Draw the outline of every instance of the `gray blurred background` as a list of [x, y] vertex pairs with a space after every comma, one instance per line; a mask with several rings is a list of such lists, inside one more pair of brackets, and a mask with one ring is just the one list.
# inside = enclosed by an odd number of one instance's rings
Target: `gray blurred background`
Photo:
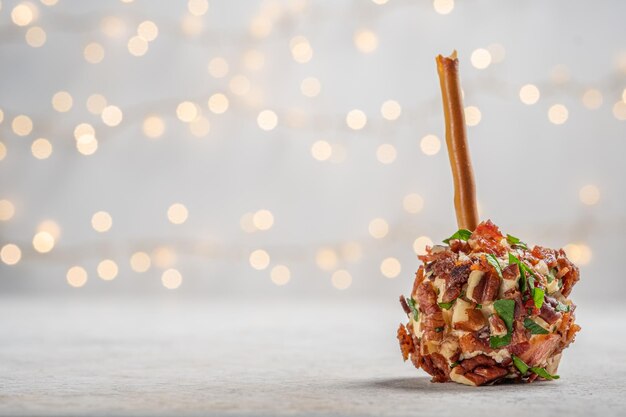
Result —
[[617, 300], [626, 288], [620, 269], [626, 225], [626, 170], [623, 160], [626, 149], [626, 2], [369, 0], [107, 1], [2, 1], [0, 12], [0, 256], [0, 291], [6, 294], [59, 293], [73, 295], [159, 294], [169, 296], [309, 297], [371, 296], [389, 301], [410, 290], [418, 253], [428, 241], [439, 241], [457, 230], [434, 56], [458, 49], [482, 217], [528, 242], [564, 248], [581, 267], [582, 280], [573, 295], [578, 303]]

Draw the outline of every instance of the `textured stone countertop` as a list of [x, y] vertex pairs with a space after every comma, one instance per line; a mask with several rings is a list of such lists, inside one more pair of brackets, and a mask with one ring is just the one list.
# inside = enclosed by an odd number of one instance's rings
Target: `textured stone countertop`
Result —
[[565, 352], [557, 381], [524, 385], [475, 388], [449, 384], [431, 384], [426, 374], [402, 362], [394, 334], [403, 315], [395, 300], [382, 305], [374, 300], [313, 301], [291, 300], [256, 301], [252, 299], [221, 300], [133, 298], [127, 297], [76, 298], [0, 297], [0, 415], [21, 416], [102, 416], [299, 415], [361, 415], [489, 416], [626, 415], [626, 338], [623, 309], [578, 308], [578, 319], [583, 328], [576, 343]]

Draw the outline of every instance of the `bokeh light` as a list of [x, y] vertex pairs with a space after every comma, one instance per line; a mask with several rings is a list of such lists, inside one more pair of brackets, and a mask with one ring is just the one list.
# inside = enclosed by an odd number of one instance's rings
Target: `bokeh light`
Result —
[[174, 203], [168, 208], [167, 213], [168, 220], [173, 224], [179, 225], [185, 223], [188, 218], [188, 210], [184, 204], [180, 203]]
[[7, 221], [14, 217], [15, 212], [15, 208], [13, 203], [10, 201], [6, 199], [2, 199], [1, 201], [0, 199], [0, 221]]
[[91, 219], [91, 224], [93, 229], [98, 232], [102, 233], [108, 231], [112, 226], [112, 217], [108, 212], [104, 211], [99, 211], [94, 213]]
[[390, 164], [394, 162], [397, 156], [397, 150], [393, 145], [389, 144], [382, 144], [377, 148], [376, 155], [378, 161], [384, 164]]
[[173, 290], [179, 288], [182, 283], [183, 278], [180, 272], [176, 269], [171, 268], [166, 270], [162, 273], [161, 280], [162, 284], [166, 289]]
[[402, 110], [401, 105], [397, 101], [393, 100], [386, 100], [381, 106], [381, 114], [384, 119], [391, 121], [396, 120], [400, 117]]
[[332, 275], [331, 280], [332, 284], [336, 289], [343, 290], [347, 289], [351, 286], [352, 282], [352, 277], [350, 273], [343, 269], [335, 271]]
[[268, 131], [273, 130], [277, 126], [278, 122], [278, 118], [275, 112], [271, 110], [263, 110], [258, 114], [257, 119], [257, 123], [259, 127], [263, 130]]
[[31, 152], [34, 157], [41, 160], [49, 158], [52, 152], [52, 145], [47, 139], [43, 138], [37, 138], [31, 145]]
[[401, 265], [398, 259], [393, 257], [389, 257], [384, 259], [381, 263], [380, 268], [381, 273], [387, 278], [395, 278], [400, 274], [401, 270]]
[[98, 263], [97, 270], [98, 276], [102, 279], [106, 281], [112, 280], [116, 278], [118, 274], [118, 267], [114, 260], [106, 259]]
[[600, 198], [600, 191], [596, 185], [589, 184], [582, 187], [579, 191], [579, 198], [582, 203], [586, 205], [595, 205], [599, 202]]
[[478, 48], [472, 52], [471, 57], [471, 62], [474, 67], [478, 69], [485, 69], [490, 65], [492, 60], [490, 52], [486, 49], [482, 48]]
[[548, 117], [550, 122], [554, 124], [559, 125], [564, 124], [567, 120], [569, 116], [569, 111], [564, 105], [560, 104], [555, 104], [550, 107], [548, 111]]
[[77, 288], [83, 287], [86, 283], [88, 279], [88, 275], [86, 270], [82, 267], [78, 266], [74, 266], [69, 268], [66, 274], [66, 280], [68, 284], [72, 287]]
[[446, 15], [452, 12], [454, 8], [454, 0], [434, 0], [433, 3], [433, 7], [435, 11], [439, 14], [444, 15]]
[[378, 46], [378, 38], [376, 34], [372, 31], [367, 29], [363, 29], [355, 32], [353, 37], [354, 43], [357, 49], [361, 52], [367, 54], [374, 52]]
[[410, 193], [405, 196], [403, 200], [403, 207], [406, 212], [413, 214], [419, 213], [423, 209], [424, 203], [424, 199], [418, 194], [414, 193]]
[[10, 243], [4, 245], [0, 250], [0, 260], [8, 265], [14, 265], [18, 263], [21, 259], [22, 255], [21, 249], [15, 244]]
[[32, 241], [33, 248], [40, 253], [48, 253], [54, 248], [55, 244], [55, 240], [53, 236], [49, 233], [45, 231], [40, 231], [35, 234]]
[[291, 275], [290, 271], [288, 267], [284, 265], [277, 265], [272, 268], [270, 275], [272, 282], [277, 285], [281, 286], [285, 285], [290, 281]]
[[418, 255], [422, 255], [426, 253], [426, 247], [428, 246], [432, 247], [433, 245], [433, 241], [427, 236], [421, 236], [417, 238], [416, 238], [413, 244], [413, 248], [414, 252]]
[[141, 252], [134, 252], [130, 259], [130, 264], [131, 268], [134, 272], [141, 273], [146, 272], [150, 268], [151, 264], [151, 258], [147, 253], [139, 251]]
[[270, 260], [270, 256], [266, 251], [261, 249], [257, 249], [252, 252], [249, 257], [249, 262], [251, 266], [255, 269], [260, 270], [264, 270], [269, 266]]
[[252, 220], [254, 225], [256, 229], [264, 231], [264, 230], [268, 230], [273, 226], [274, 222], [274, 216], [270, 211], [265, 209], [257, 210], [253, 215]]
[[439, 152], [441, 147], [441, 143], [440, 139], [436, 136], [431, 134], [428, 134], [421, 139], [420, 144], [421, 151], [426, 155], [431, 156], [435, 155]]
[[354, 130], [360, 130], [364, 128], [367, 122], [367, 117], [364, 112], [358, 109], [353, 110], [349, 111], [346, 117], [346, 123], [348, 127]]
[[540, 97], [540, 91], [536, 85], [530, 84], [526, 84], [520, 88], [519, 95], [520, 99], [524, 104], [529, 105], [536, 104]]
[[388, 234], [389, 230], [388, 224], [386, 220], [382, 218], [375, 218], [370, 221], [368, 227], [368, 231], [371, 236], [378, 239], [384, 238]]
[[481, 120], [482, 116], [482, 115], [478, 107], [474, 106], [467, 106], [464, 110], [465, 121], [467, 126], [475, 126], [479, 124]]

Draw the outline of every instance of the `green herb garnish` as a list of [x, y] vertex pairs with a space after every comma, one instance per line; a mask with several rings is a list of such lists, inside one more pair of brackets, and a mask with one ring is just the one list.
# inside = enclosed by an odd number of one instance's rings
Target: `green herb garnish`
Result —
[[[535, 276], [534, 272], [525, 264], [521, 261], [513, 254], [509, 252], [509, 264], [517, 264], [520, 272], [520, 291], [523, 293], [526, 289], [526, 287], [532, 288], [534, 284], [534, 279], [530, 278]], [[529, 274], [528, 279], [526, 274]]]
[[536, 308], [539, 309], [542, 307], [544, 301], [544, 297], [545, 293], [544, 289], [538, 287], [534, 287], [532, 291], [533, 300]]
[[434, 329], [435, 331], [435, 332], [439, 333], [443, 331], [444, 329], [444, 327], [438, 327]]
[[438, 303], [439, 307], [443, 308], [441, 309], [449, 310], [452, 306], [454, 304], [455, 300], [453, 300], [453, 301], [445, 303], [441, 302], [442, 303]]
[[456, 361], [450, 364], [450, 369], [452, 369], [459, 365], [460, 365], [460, 361]]
[[526, 327], [529, 331], [530, 329], [531, 334], [549, 334], [550, 332], [538, 324], [533, 320], [529, 318], [525, 318], [524, 323], [525, 329]]
[[556, 275], [553, 269], [550, 269], [547, 275], [547, 281], [548, 283], [552, 283], [556, 277]]
[[512, 359], [514, 364], [516, 367], [521, 373], [523, 376], [529, 369], [529, 367], [525, 362], [515, 355], [512, 355]]
[[468, 241], [472, 234], [472, 232], [466, 229], [460, 229], [448, 238], [442, 241], [447, 244], [452, 240], [457, 240]]
[[509, 234], [507, 234], [507, 240], [510, 245], [519, 247], [523, 249], [528, 250], [526, 243], [522, 242], [520, 239]]
[[508, 299], [502, 299], [496, 300], [493, 304], [494, 308], [498, 314], [505, 324], [509, 332], [512, 332], [513, 328], [512, 329], [514, 319], [515, 301]]
[[515, 305], [515, 300], [503, 299], [497, 300], [493, 303], [494, 308], [499, 316], [506, 325], [508, 332], [505, 336], [490, 336], [490, 344], [491, 348], [499, 348], [510, 344], [513, 330], [513, 325]]
[[509, 345], [511, 341], [511, 335], [510, 333], [503, 336], [491, 336], [490, 339], [490, 347], [494, 349], [503, 347]]
[[502, 269], [498, 260], [493, 254], [485, 254], [486, 258], [489, 264], [491, 264], [496, 270], [500, 278], [503, 278], [502, 271]]
[[558, 375], [552, 375], [548, 373], [545, 369], [546, 368], [536, 367], [530, 367], [529, 369], [534, 373], [541, 377], [546, 379], [549, 380], [558, 379], [561, 377]]
[[570, 306], [562, 303], [561, 302], [557, 302], [556, 310], [562, 312], [569, 312], [570, 310]]
[[419, 312], [415, 305], [415, 301], [411, 298], [413, 297], [408, 297], [410, 298], [406, 298], [407, 303], [412, 311], [413, 317], [414, 320], [417, 321], [419, 320]]

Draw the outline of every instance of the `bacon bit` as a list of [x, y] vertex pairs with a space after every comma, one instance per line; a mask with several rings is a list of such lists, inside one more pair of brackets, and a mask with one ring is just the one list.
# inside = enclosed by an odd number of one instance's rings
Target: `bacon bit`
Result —
[[415, 275], [416, 275], [411, 294], [412, 297], [415, 298], [417, 293], [417, 289], [425, 279], [424, 269], [424, 265], [420, 265]]
[[[425, 355], [421, 357], [420, 364], [423, 369], [433, 377], [431, 382], [445, 382], [449, 381], [449, 368], [445, 359], [439, 353], [434, 353], [429, 355]], [[443, 369], [438, 366], [443, 361], [444, 364]]]
[[531, 314], [534, 315], [538, 315], [540, 312], [540, 310], [535, 307], [534, 300], [531, 298], [524, 303], [524, 307], [531, 310]]
[[530, 366], [540, 366], [545, 363], [548, 358], [555, 352], [559, 345], [560, 337], [555, 334], [542, 334], [540, 335], [536, 335], [530, 339], [530, 345], [528, 349], [519, 356], [524, 362]]
[[409, 358], [409, 354], [413, 352], [415, 348], [413, 344], [413, 341], [410, 335], [408, 334], [404, 325], [400, 324], [397, 333], [397, 338], [399, 342], [401, 351], [402, 352], [403, 360], [405, 361]]
[[[559, 270], [559, 274], [562, 280], [563, 286], [561, 290], [562, 296], [568, 297], [573, 287], [579, 279], [579, 269], [572, 263], [569, 260], [566, 256], [564, 250], [559, 250], [557, 261]], [[567, 272], [564, 272], [565, 268], [568, 268]]]
[[539, 312], [539, 316], [549, 324], [553, 324], [559, 320], [563, 316], [554, 309], [557, 304], [556, 298], [549, 297], [545, 297], [545, 301], [542, 306]]
[[520, 275], [520, 273], [519, 268], [517, 264], [511, 264], [507, 266], [502, 270], [503, 279], [512, 280], [516, 280]]
[[455, 373], [463, 376], [478, 386], [494, 381], [507, 375], [508, 370], [498, 365], [495, 360], [483, 354], [462, 361], [455, 371]]
[[[531, 252], [533, 256], [544, 261], [549, 268], [556, 266], [557, 260], [557, 253], [555, 250], [539, 246], [535, 246]], [[536, 261], [533, 263], [536, 264]]]
[[474, 252], [485, 252], [500, 255], [504, 255], [507, 250], [501, 243], [503, 236], [497, 226], [489, 220], [480, 223], [476, 228], [468, 242]]
[[406, 314], [410, 314], [411, 312], [411, 310], [406, 301], [405, 297], [402, 295], [400, 295], [399, 298], [400, 303], [402, 307]]
[[450, 248], [453, 252], [457, 253], [461, 252], [468, 253], [472, 250], [471, 249], [468, 243], [464, 241], [455, 239], [455, 240], [450, 241]]

